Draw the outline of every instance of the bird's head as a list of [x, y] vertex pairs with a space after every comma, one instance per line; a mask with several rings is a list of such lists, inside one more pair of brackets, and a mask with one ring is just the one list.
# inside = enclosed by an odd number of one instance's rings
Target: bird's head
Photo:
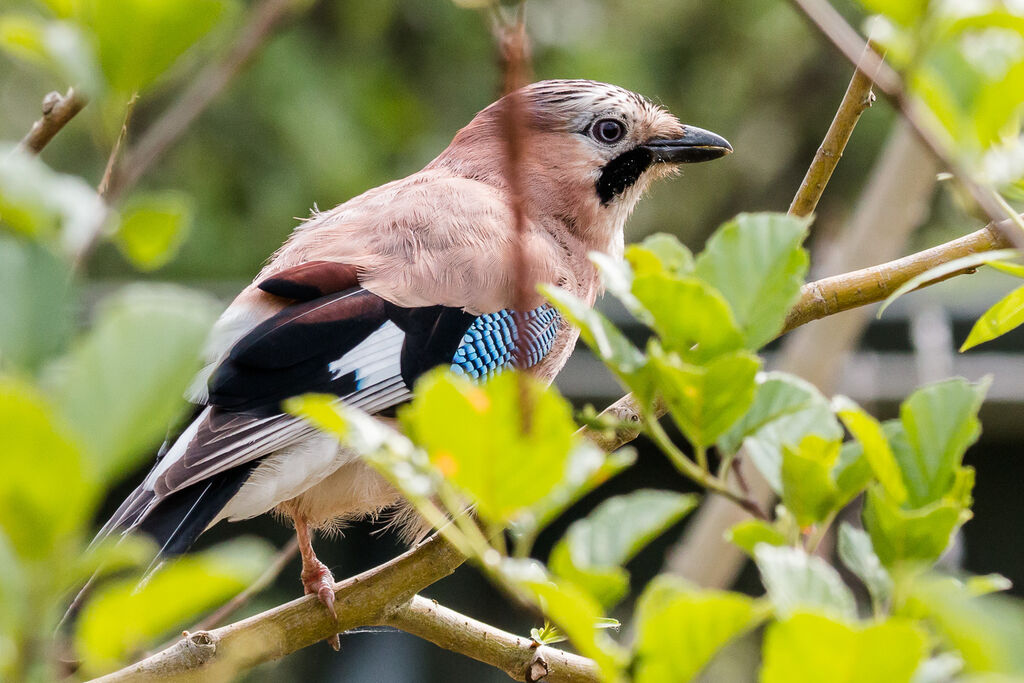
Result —
[[680, 123], [674, 115], [640, 95], [612, 85], [585, 80], [549, 80], [535, 83], [499, 100], [478, 114], [459, 134], [437, 161], [463, 174], [496, 184], [505, 184], [504, 143], [508, 118], [502, 114], [515, 96], [523, 119], [522, 170], [532, 216], [553, 217], [563, 222], [595, 248], [613, 252], [621, 249], [623, 223], [652, 181], [676, 173], [681, 164], [716, 159], [733, 151], [727, 140], [706, 130]]

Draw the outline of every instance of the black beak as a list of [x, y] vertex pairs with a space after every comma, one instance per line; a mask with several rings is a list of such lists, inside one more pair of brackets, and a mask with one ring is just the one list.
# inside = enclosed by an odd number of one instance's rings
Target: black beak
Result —
[[719, 135], [703, 129], [686, 125], [683, 137], [676, 139], [653, 139], [640, 146], [652, 153], [656, 162], [676, 163], [674, 164], [703, 162], [719, 158], [734, 151], [729, 142]]

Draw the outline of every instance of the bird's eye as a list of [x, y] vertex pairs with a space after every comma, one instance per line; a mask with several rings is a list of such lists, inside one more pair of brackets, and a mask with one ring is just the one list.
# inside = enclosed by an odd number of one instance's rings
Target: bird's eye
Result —
[[595, 122], [591, 128], [591, 136], [598, 141], [607, 144], [612, 144], [617, 142], [625, 135], [625, 127], [623, 123], [614, 119], [602, 119]]

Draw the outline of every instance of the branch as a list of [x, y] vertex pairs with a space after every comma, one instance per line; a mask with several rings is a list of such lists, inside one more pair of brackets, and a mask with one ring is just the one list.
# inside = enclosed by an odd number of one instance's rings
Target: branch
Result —
[[[808, 283], [802, 289], [800, 300], [787, 317], [784, 333], [808, 322], [885, 299], [904, 283], [938, 265], [975, 253], [1012, 247], [1004, 232], [991, 225], [960, 238], [891, 262]], [[965, 269], [928, 283], [930, 285], [957, 275], [972, 272], [974, 269]]]
[[42, 99], [42, 117], [35, 122], [30, 130], [19, 143], [19, 148], [37, 155], [67, 123], [87, 104], [87, 98], [73, 88], [69, 88], [66, 94], [62, 95], [55, 91], [48, 94]]
[[[834, 118], [805, 175], [788, 211], [791, 215], [808, 216], [814, 211], [862, 113], [873, 104], [875, 97], [872, 91], [872, 78], [858, 67], [854, 73]], [[875, 54], [869, 44], [867, 45], [859, 63], [866, 64], [869, 58], [868, 53]]]
[[861, 68], [864, 72], [875, 74], [872, 78], [875, 84], [890, 100], [899, 111], [921, 141], [935, 157], [964, 187], [978, 205], [1005, 236], [1012, 247], [1024, 250], [1024, 231], [1018, 226], [1004, 220], [1008, 213], [997, 200], [994, 194], [975, 181], [971, 175], [954, 157], [943, 142], [923, 119], [920, 108], [908, 97], [901, 76], [872, 50], [865, 51], [867, 44], [836, 10], [825, 0], [790, 0], [796, 9], [852, 64]]
[[114, 178], [109, 194], [112, 202], [134, 186], [138, 181], [238, 74], [266, 42], [278, 26], [295, 10], [305, 4], [305, 0], [263, 0], [252, 11], [227, 54], [219, 61], [210, 64], [198, 74], [190, 87], [144, 133], [137, 144], [126, 152], [122, 170]]
[[466, 559], [436, 534], [423, 543], [391, 561], [334, 585], [339, 619], [334, 623], [315, 596], [305, 596], [239, 622], [213, 630], [188, 634], [172, 646], [141, 661], [95, 680], [105, 683], [159, 679], [218, 681], [231, 679], [240, 672], [316, 643], [336, 633], [363, 625], [383, 623], [397, 608], [410, 600], [418, 591], [451, 574]]
[[278, 551], [270, 565], [259, 577], [229, 601], [194, 626], [195, 631], [206, 630], [216, 627], [222, 623], [255, 596], [270, 585], [290, 562], [298, 552], [298, 539], [293, 535], [292, 539]]
[[592, 660], [551, 647], [540, 646], [532, 640], [511, 634], [442, 606], [436, 602], [416, 595], [381, 624], [394, 627], [429, 641], [447, 650], [459, 653], [502, 670], [514, 680], [534, 683], [543, 679], [549, 683], [595, 683], [600, 680], [596, 664]]

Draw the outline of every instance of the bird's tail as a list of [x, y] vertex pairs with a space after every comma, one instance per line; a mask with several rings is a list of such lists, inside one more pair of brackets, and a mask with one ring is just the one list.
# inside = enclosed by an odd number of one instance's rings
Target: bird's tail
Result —
[[[140, 532], [153, 540], [159, 549], [140, 580], [139, 587], [143, 586], [166, 559], [187, 552], [199, 536], [211, 525], [227, 503], [246, 481], [258, 462], [230, 469], [161, 498], [141, 485], [131, 493], [96, 535], [88, 548], [93, 549], [102, 541], [116, 534], [122, 536], [130, 532]], [[75, 616], [103, 568], [101, 566], [78, 592], [61, 619], [61, 625]]]

